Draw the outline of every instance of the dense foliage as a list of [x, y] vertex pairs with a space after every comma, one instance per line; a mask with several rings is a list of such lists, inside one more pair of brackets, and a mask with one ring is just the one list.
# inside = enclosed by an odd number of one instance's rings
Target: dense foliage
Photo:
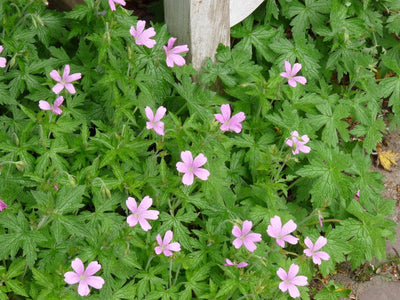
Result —
[[[92, 271], [86, 277], [93, 277], [89, 299], [288, 299], [294, 284], [284, 278], [288, 270], [299, 269], [297, 279], [302, 299], [336, 299], [350, 292], [331, 282], [318, 292], [301, 283], [333, 273], [337, 264], [348, 259], [354, 268], [373, 258], [384, 259], [386, 238], [395, 239], [394, 222], [385, 217], [393, 213], [394, 201], [381, 198], [382, 176], [369, 170], [371, 154], [387, 129], [381, 111], [383, 103], [390, 111], [390, 128], [400, 125], [400, 5], [397, 1], [351, 0], [268, 0], [251, 16], [230, 30], [234, 44], [231, 48], [219, 46], [216, 64], [208, 60], [200, 77], [201, 85], [192, 80], [195, 70], [188, 65], [167, 66], [165, 48], [170, 38], [165, 25], [153, 23], [156, 45], [141, 43], [130, 33], [131, 26], [138, 26], [138, 19], [116, 2], [114, 11], [107, 0], [85, 0], [86, 4], [66, 13], [52, 11], [40, 0], [2, 0], [0, 6], [2, 56], [8, 64], [0, 70], [0, 198], [7, 206], [0, 213], [0, 299], [78, 299], [77, 286], [66, 282], [84, 280], [82, 264]], [[299, 74], [308, 82], [294, 87], [280, 74], [285, 71], [285, 61], [302, 64]], [[225, 104], [230, 104], [233, 122], [222, 126]], [[306, 250], [327, 238], [322, 250], [329, 256]], [[162, 106], [167, 110], [163, 118], [149, 118], [149, 108], [154, 114]], [[73, 81], [74, 93], [70, 86], [59, 92], [56, 72], [62, 85]], [[291, 229], [281, 235], [277, 217]], [[71, 78], [61, 78], [66, 65], [70, 66]], [[218, 94], [211, 88], [218, 84], [225, 92]], [[147, 208], [146, 217], [149, 223], [138, 218]], [[233, 265], [224, 267], [226, 257]], [[61, 95], [65, 102], [53, 102]], [[195, 159], [192, 166], [188, 150]]]

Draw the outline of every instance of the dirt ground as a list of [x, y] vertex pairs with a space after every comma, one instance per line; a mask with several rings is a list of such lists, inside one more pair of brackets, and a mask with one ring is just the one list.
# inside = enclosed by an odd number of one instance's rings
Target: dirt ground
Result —
[[[391, 300], [400, 299], [400, 208], [399, 204], [400, 196], [400, 161], [397, 165], [392, 167], [391, 172], [385, 170], [381, 167], [374, 164], [371, 169], [384, 175], [385, 190], [381, 193], [384, 198], [396, 200], [397, 204], [395, 209], [395, 213], [391, 218], [398, 224], [397, 229], [396, 241], [394, 243], [387, 241], [386, 249], [387, 255], [387, 260], [383, 261], [373, 261], [362, 266], [353, 271], [349, 264], [345, 263], [340, 265], [336, 274], [329, 278], [343, 285], [347, 288], [351, 288], [352, 292], [349, 299], [354, 300]], [[383, 150], [392, 150], [400, 153], [400, 133], [397, 131], [389, 133], [385, 136]], [[370, 157], [375, 161], [375, 157]]]

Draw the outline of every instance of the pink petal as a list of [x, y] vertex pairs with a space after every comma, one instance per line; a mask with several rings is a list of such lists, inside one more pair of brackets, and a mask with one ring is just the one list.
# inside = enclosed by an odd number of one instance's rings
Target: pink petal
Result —
[[279, 284], [279, 288], [282, 292], [286, 292], [288, 290], [288, 286], [290, 285], [287, 285], [284, 281]]
[[162, 253], [162, 248], [159, 246], [158, 246], [154, 248], [156, 254], [159, 255]]
[[214, 114], [216, 120], [221, 123], [223, 124], [225, 121], [222, 114]]
[[0, 46], [0, 52], [1, 54], [4, 48], [2, 47], [4, 46]]
[[247, 264], [249, 263], [244, 262], [240, 262], [237, 266], [239, 268], [243, 268], [249, 265]]
[[293, 220], [289, 220], [285, 225], [283, 225], [281, 232], [282, 235], [286, 235], [296, 230], [297, 226], [294, 222]]
[[289, 295], [293, 298], [295, 298], [300, 297], [300, 293], [298, 288], [293, 284], [289, 284], [291, 285], [288, 285]]
[[327, 243], [327, 239], [325, 237], [321, 236], [316, 240], [314, 248], [314, 251], [316, 251], [320, 249], [326, 245]]
[[53, 108], [53, 113], [58, 114], [56, 115], [61, 115], [62, 111], [60, 108], [56, 107]]
[[293, 78], [289, 78], [288, 80], [288, 84], [292, 87], [296, 87], [297, 85], [297, 83]]
[[71, 265], [75, 272], [80, 276], [84, 273], [84, 265], [82, 261], [78, 258], [77, 258], [71, 262]]
[[123, 0], [114, 0], [114, 2], [123, 6], [127, 5], [125, 4], [127, 3]]
[[103, 278], [99, 276], [91, 276], [86, 279], [87, 284], [91, 286], [96, 289], [101, 289], [104, 284], [105, 283]]
[[319, 265], [321, 265], [322, 262], [320, 258], [315, 254], [312, 256], [313, 263]]
[[172, 54], [170, 55], [174, 63], [178, 66], [182, 66], [186, 63], [185, 59], [182, 56], [178, 55]]
[[68, 76], [66, 81], [69, 82], [75, 81], [81, 79], [81, 73], [75, 73], [73, 74]]
[[174, 61], [172, 56], [167, 56], [166, 61], [167, 66], [172, 68], [174, 65]]
[[142, 212], [148, 209], [152, 204], [153, 200], [149, 196], [145, 196], [142, 200], [138, 208], [139, 211]]
[[305, 276], [297, 276], [291, 280], [292, 283], [298, 286], [304, 286], [308, 284], [307, 279], [307, 277]]
[[175, 47], [169, 51], [169, 54], [174, 54], [176, 55], [181, 53], [188, 52], [189, 50], [188, 46], [186, 45], [180, 45]]
[[278, 277], [282, 280], [285, 281], [287, 278], [287, 273], [284, 269], [280, 267], [277, 272]]
[[78, 294], [82, 296], [87, 296], [90, 292], [90, 290], [88, 284], [84, 281], [80, 281], [78, 288]]
[[240, 228], [241, 227], [239, 227], [235, 225], [234, 226], [232, 230], [232, 235], [238, 238], [240, 238], [242, 236], [242, 232]]
[[305, 249], [304, 248], [303, 253], [305, 253], [306, 256], [309, 257], [313, 256], [313, 254], [310, 249]]
[[55, 94], [59, 94], [64, 88], [64, 85], [60, 83], [57, 83], [52, 89]]
[[66, 83], [65, 86], [66, 90], [67, 89], [69, 93], [74, 94], [76, 93], [76, 91], [74, 87], [71, 83]]
[[323, 260], [328, 260], [330, 259], [330, 255], [327, 253], [323, 251], [320, 251], [316, 253], [316, 256]]
[[86, 277], [88, 277], [95, 274], [96, 273], [101, 269], [101, 264], [100, 264], [96, 261], [92, 261], [88, 266], [85, 272], [84, 273]]
[[242, 230], [242, 235], [247, 235], [250, 231], [252, 227], [252, 222], [247, 220], [246, 219], [243, 223]]
[[70, 67], [67, 63], [67, 65], [65, 65], [62, 78], [64, 82], [67, 82], [67, 79], [70, 73]]
[[156, 42], [155, 40], [151, 39], [147, 39], [147, 40], [143, 42], [143, 45], [149, 48], [153, 48], [155, 46]]
[[174, 243], [169, 244], [167, 248], [169, 248], [167, 249], [175, 252], [181, 251], [181, 248], [180, 243], [176, 242], [172, 242]]
[[303, 85], [305, 85], [307, 82], [306, 78], [302, 76], [297, 76], [293, 77], [293, 81], [294, 80], [298, 82]]
[[220, 123], [223, 123], [229, 120], [231, 116], [231, 112], [230, 105], [228, 104], [224, 104], [222, 105], [221, 106], [221, 110], [223, 118], [223, 122]]
[[164, 249], [163, 254], [168, 257], [173, 255], [173, 253], [168, 249]]
[[255, 251], [257, 247], [253, 242], [246, 239], [243, 242], [246, 248], [249, 252], [253, 252]]
[[[153, 122], [154, 120], [154, 115], [152, 109], [148, 106], [146, 106], [145, 111], [146, 116], [150, 122]], [[148, 129], [150, 129], [149, 127]]]
[[132, 197], [128, 197], [127, 201], [126, 199], [126, 204], [128, 208], [132, 213], [136, 213], [137, 209], [137, 204], [134, 198]]
[[299, 266], [295, 264], [291, 264], [291, 265], [288, 271], [288, 279], [293, 280], [291, 279], [295, 278], [299, 271]]
[[193, 164], [193, 160], [192, 153], [189, 151], [184, 151], [182, 152], [181, 153], [181, 157], [182, 161], [186, 164], [190, 164], [191, 165]]
[[203, 155], [205, 154], [199, 153], [201, 154], [197, 155], [193, 162], [193, 164], [192, 164], [194, 169], [196, 169], [202, 166], [207, 162], [207, 158]]
[[231, 123], [229, 127], [230, 129], [236, 133], [240, 133], [242, 129], [242, 125], [239, 123], [233, 123], [231, 120]]
[[39, 104], [40, 109], [45, 110], [50, 110], [52, 109], [50, 104], [47, 101], [41, 100], [40, 99]]
[[261, 234], [257, 233], [249, 233], [251, 234], [247, 234], [246, 239], [247, 240], [251, 241], [252, 242], [259, 242], [263, 239], [262, 238]]
[[109, 5], [111, 10], [114, 11], [116, 10], [115, 3], [114, 5], [114, 0], [109, 0]]
[[140, 20], [138, 20], [137, 25], [137, 35], [135, 36], [138, 36], [142, 34], [145, 28], [146, 21]]
[[298, 151], [300, 151], [307, 154], [308, 153], [311, 151], [311, 148], [307, 146], [303, 145], [302, 144], [299, 148], [298, 146]]
[[280, 75], [285, 78], [289, 78], [289, 75], [285, 72], [281, 72]]
[[288, 77], [292, 76], [292, 70], [290, 62], [286, 61], [284, 62], [285, 66], [285, 70]]
[[173, 46], [176, 40], [176, 38], [171, 37], [168, 41], [166, 49], [165, 49], [166, 51], [171, 49]]
[[79, 282], [80, 280], [80, 275], [76, 274], [78, 273], [73, 272], [69, 271], [71, 272], [66, 272], [64, 275], [64, 281], [69, 284], [75, 284]]
[[54, 80], [58, 82], [61, 82], [61, 78], [59, 74], [56, 70], [52, 70], [50, 73], [50, 77]]
[[154, 118], [154, 122], [160, 121], [164, 116], [167, 110], [165, 107], [161, 106], [157, 109], [156, 114]]
[[293, 140], [289, 139], [286, 139], [285, 144], [290, 147], [294, 146], [293, 145]]
[[301, 64], [297, 63], [296, 62], [293, 66], [291, 75], [294, 76], [301, 70], [302, 66]]
[[57, 98], [54, 103], [54, 107], [58, 107], [62, 104], [64, 100], [63, 96], [61, 96]]
[[151, 229], [152, 227], [146, 219], [142, 218], [140, 218], [139, 221], [139, 223], [141, 227], [144, 231], [147, 231]]
[[309, 237], [306, 237], [304, 240], [305, 245], [310, 249], [311, 249], [315, 246], [314, 245]]
[[206, 169], [202, 168], [198, 168], [198, 169], [194, 171], [194, 175], [198, 177], [200, 179], [204, 181], [207, 180], [210, 175], [210, 172]]
[[161, 247], [162, 243], [163, 245], [161, 236], [159, 233], [156, 238], [157, 242]]
[[225, 131], [229, 131], [230, 129], [230, 128], [229, 124], [224, 123], [224, 125], [223, 123], [220, 127], [220, 130]]
[[162, 121], [158, 121], [153, 128], [158, 135], [162, 135], [163, 137], [164, 133], [164, 123]]
[[279, 216], [274, 216], [274, 217], [270, 219], [270, 224], [268, 227], [267, 232], [270, 236], [275, 238], [280, 234], [281, 230], [281, 220]]
[[290, 133], [292, 137], [299, 137], [299, 133], [297, 131], [293, 131]]
[[231, 262], [228, 258], [224, 259], [226, 260], [226, 264], [225, 262], [224, 266], [233, 266], [234, 265], [232, 261]]
[[163, 240], [163, 244], [166, 245], [170, 243], [173, 238], [173, 232], [170, 230], [166, 232]]
[[6, 58], [2, 57], [0, 57], [0, 66], [1, 68], [5, 68], [6, 66], [7, 61]]
[[194, 174], [190, 172], [191, 173], [185, 173], [182, 178], [182, 183], [186, 185], [192, 185], [194, 180]]
[[287, 242], [293, 245], [298, 243], [298, 241], [299, 239], [291, 235], [287, 235], [283, 237], [282, 240]]
[[239, 123], [244, 121], [245, 119], [246, 118], [244, 113], [242, 112], [240, 112], [231, 117], [231, 123]]
[[[135, 38], [135, 36], [136, 38], [139, 34], [138, 30], [137, 32], [134, 26], [131, 26], [130, 30], [130, 34], [133, 35], [131, 36]], [[141, 22], [140, 20], [139, 22]]]
[[178, 172], [182, 173], [186, 173], [189, 171], [189, 167], [192, 166], [182, 162], [178, 162], [176, 165]]
[[146, 219], [154, 220], [158, 219], [159, 213], [159, 211], [153, 210], [150, 210], [146, 211], [142, 213], [142, 217]]
[[133, 215], [129, 215], [127, 218], [127, 223], [128, 223], [130, 227], [132, 227], [136, 226], [139, 220], [139, 219], [132, 214]]
[[278, 239], [277, 237], [276, 242], [280, 247], [284, 248], [285, 247], [285, 243], [284, 240], [280, 239]]
[[243, 245], [243, 241], [239, 238], [236, 238], [232, 243], [236, 249], [238, 249]]

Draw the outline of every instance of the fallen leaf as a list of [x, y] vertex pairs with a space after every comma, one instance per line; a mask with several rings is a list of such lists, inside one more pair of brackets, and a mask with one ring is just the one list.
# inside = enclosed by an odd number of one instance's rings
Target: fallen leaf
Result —
[[395, 152], [392, 150], [382, 150], [382, 146], [378, 144], [377, 149], [378, 157], [377, 161], [377, 165], [381, 165], [385, 170], [390, 171], [391, 171], [391, 166], [397, 165], [396, 161], [400, 158], [400, 153]]

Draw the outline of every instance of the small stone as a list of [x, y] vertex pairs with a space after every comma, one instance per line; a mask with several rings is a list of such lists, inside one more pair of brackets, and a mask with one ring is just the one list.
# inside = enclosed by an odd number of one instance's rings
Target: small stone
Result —
[[382, 270], [381, 269], [380, 267], [376, 269], [376, 274], [380, 274]]

